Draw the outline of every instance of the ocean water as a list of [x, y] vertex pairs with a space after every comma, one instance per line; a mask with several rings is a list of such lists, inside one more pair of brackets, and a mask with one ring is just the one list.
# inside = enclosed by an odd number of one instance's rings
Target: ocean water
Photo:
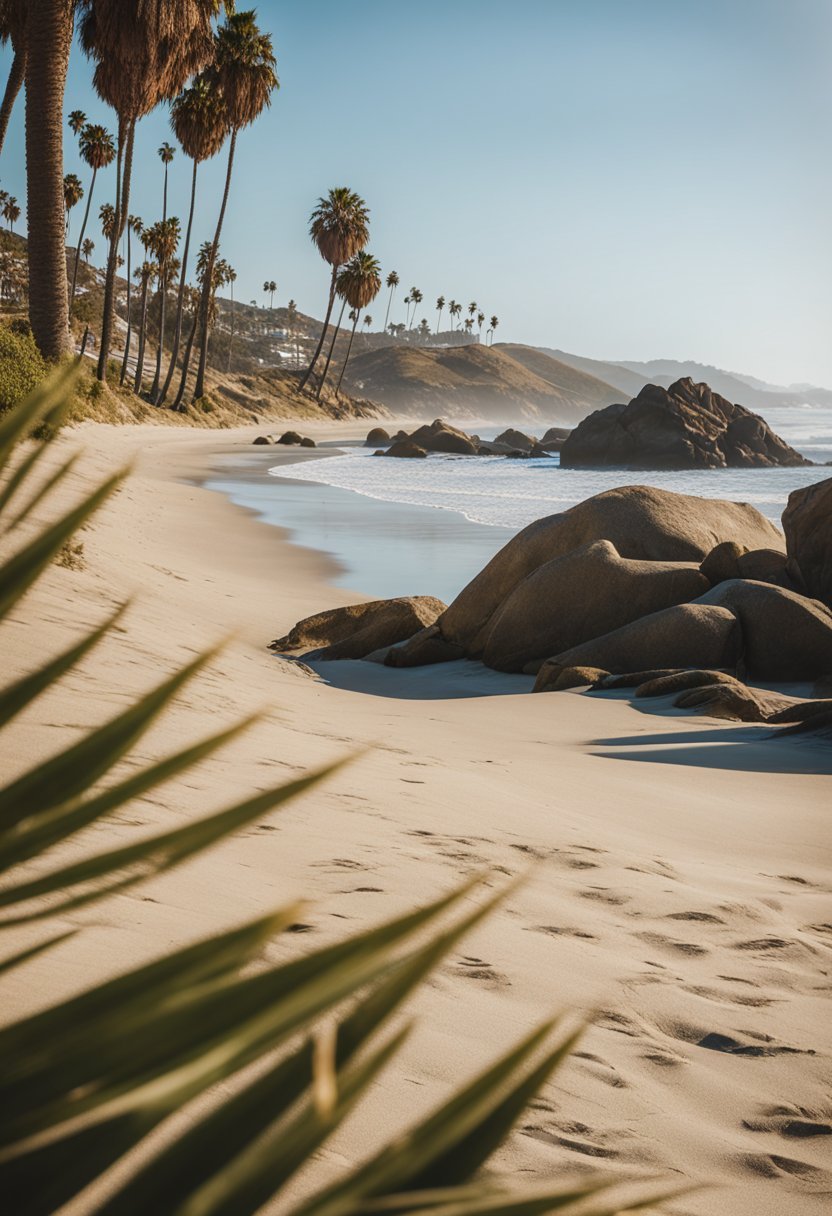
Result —
[[[727, 470], [681, 473], [560, 470], [557, 459], [513, 460], [432, 455], [426, 460], [375, 459], [371, 451], [357, 445], [320, 459], [328, 445], [314, 453], [298, 453], [298, 462], [268, 469], [263, 464], [270, 450], [253, 447], [206, 483], [269, 523], [285, 528], [295, 543], [330, 555], [334, 584], [379, 598], [429, 593], [449, 602], [518, 530], [535, 519], [565, 509], [595, 493], [622, 484], [650, 484], [685, 493], [751, 502], [777, 523], [791, 490], [832, 475], [832, 468]], [[832, 409], [771, 410], [767, 417], [773, 428], [806, 456], [821, 463], [832, 459]], [[502, 429], [466, 423], [465, 428], [491, 439]], [[279, 583], [280, 568], [263, 574]]]
[[[516, 530], [538, 518], [566, 509], [595, 494], [621, 485], [647, 484], [685, 494], [747, 502], [778, 523], [790, 491], [832, 476], [831, 468], [734, 469], [655, 472], [642, 471], [561, 469], [557, 457], [523, 460], [431, 454], [427, 460], [377, 459], [369, 448], [358, 447], [327, 459], [272, 469], [278, 478], [315, 482], [385, 502], [456, 512], [474, 523]], [[766, 416], [772, 428], [797, 450], [819, 464], [832, 459], [832, 408], [773, 408]], [[466, 428], [491, 438], [502, 428], [479, 428], [469, 423]]]

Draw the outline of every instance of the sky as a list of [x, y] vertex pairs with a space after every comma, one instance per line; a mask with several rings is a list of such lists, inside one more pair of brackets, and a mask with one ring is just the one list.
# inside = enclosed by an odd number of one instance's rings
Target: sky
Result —
[[[277, 281], [276, 306], [294, 298], [301, 311], [322, 316], [329, 276], [308, 237], [308, 216], [317, 199], [332, 186], [347, 185], [364, 196], [371, 210], [371, 252], [403, 281], [390, 319], [404, 320], [403, 294], [413, 284], [425, 295], [418, 316], [435, 323], [434, 300], [441, 294], [500, 317], [497, 339], [543, 345], [602, 359], [690, 358], [783, 384], [806, 381], [832, 386], [832, 158], [831, 0], [421, 0], [418, 4], [385, 0], [259, 0], [259, 20], [273, 37], [281, 85], [270, 110], [240, 137], [221, 252], [238, 271], [237, 297], [264, 303], [263, 280]], [[138, 126], [131, 210], [149, 224], [161, 215], [162, 167], [155, 150], [171, 136], [168, 111], [160, 108]], [[76, 46], [71, 59], [65, 105], [115, 129], [115, 117], [91, 89], [91, 65]], [[212, 235], [226, 168], [223, 153], [201, 169], [195, 239]], [[22, 98], [0, 159], [0, 186], [25, 200]], [[169, 211], [186, 220], [191, 169], [181, 151], [171, 166]], [[65, 135], [65, 168], [89, 179], [68, 128]], [[113, 195], [113, 170], [99, 175], [93, 209]], [[380, 327], [386, 307], [386, 292], [369, 309]], [[94, 263], [103, 256], [104, 242], [96, 223]], [[73, 211], [70, 242], [78, 230], [83, 204]], [[4, 79], [11, 57], [3, 50], [0, 65]]]

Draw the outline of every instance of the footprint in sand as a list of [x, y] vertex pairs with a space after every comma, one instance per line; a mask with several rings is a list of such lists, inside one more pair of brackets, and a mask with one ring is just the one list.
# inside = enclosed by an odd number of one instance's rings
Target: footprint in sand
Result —
[[451, 968], [453, 974], [468, 979], [479, 981], [492, 990], [502, 989], [510, 986], [510, 982], [506, 976], [481, 959], [471, 956], [462, 956]]
[[548, 925], [542, 925], [540, 926], [526, 926], [527, 930], [546, 934], [552, 936], [568, 936], [586, 940], [598, 940], [595, 935], [573, 927]]
[[809, 1189], [826, 1191], [832, 1181], [832, 1172], [820, 1168], [799, 1160], [774, 1154], [748, 1154], [740, 1158], [740, 1163], [751, 1172], [762, 1177], [772, 1179], [795, 1178], [809, 1185]]
[[633, 936], [651, 945], [663, 948], [674, 953], [690, 956], [701, 956], [709, 953], [708, 948], [698, 944], [677, 940], [655, 932], [640, 932]]

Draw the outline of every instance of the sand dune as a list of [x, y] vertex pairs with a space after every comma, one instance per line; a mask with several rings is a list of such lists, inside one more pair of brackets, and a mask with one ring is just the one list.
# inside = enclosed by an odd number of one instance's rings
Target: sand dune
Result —
[[54, 456], [82, 442], [88, 454], [70, 492], [134, 456], [138, 466], [126, 486], [83, 537], [86, 566], [81, 571], [55, 568], [15, 613], [3, 634], [7, 673], [16, 676], [102, 618], [122, 596], [138, 594], [122, 627], [75, 673], [6, 732], [2, 762], [11, 773], [60, 746], [205, 645], [232, 630], [237, 637], [138, 749], [145, 760], [260, 705], [271, 706], [261, 724], [183, 782], [162, 788], [92, 835], [96, 848], [198, 815], [247, 789], [368, 745], [371, 750], [325, 787], [171, 875], [73, 918], [85, 931], [19, 971], [8, 1017], [43, 1004], [138, 960], [299, 895], [310, 898], [306, 934], [285, 936], [270, 949], [284, 957], [431, 897], [474, 869], [492, 868], [498, 878], [533, 867], [526, 885], [449, 960], [414, 1002], [419, 1029], [355, 1120], [322, 1154], [321, 1168], [332, 1173], [448, 1093], [449, 1088], [552, 1009], [571, 1008], [595, 1018], [574, 1058], [533, 1105], [494, 1166], [524, 1177], [581, 1169], [666, 1169], [713, 1186], [670, 1205], [670, 1211], [705, 1216], [789, 1216], [822, 1211], [832, 1187], [829, 998], [832, 939], [827, 862], [831, 754], [803, 741], [770, 742], [763, 729], [688, 717], [659, 703], [633, 705], [623, 694], [527, 696], [530, 680], [460, 663], [408, 672], [360, 663], [329, 664], [316, 680], [266, 652], [266, 644], [304, 614], [361, 597], [327, 586], [328, 559], [290, 546], [283, 535], [190, 481], [251, 443], [252, 431], [219, 434], [89, 426], [62, 439]]

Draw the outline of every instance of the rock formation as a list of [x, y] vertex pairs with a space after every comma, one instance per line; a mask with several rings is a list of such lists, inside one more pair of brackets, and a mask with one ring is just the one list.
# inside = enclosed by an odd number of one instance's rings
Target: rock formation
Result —
[[[736, 540], [748, 549], [783, 548], [783, 537], [769, 521], [750, 505], [676, 494], [650, 487], [629, 486], [603, 492], [564, 512], [533, 522], [509, 541], [455, 599], [441, 619], [440, 626], [444, 638], [462, 646], [470, 657], [481, 655], [493, 616], [522, 580], [547, 563], [595, 540], [609, 540], [622, 558], [666, 562], [700, 562], [721, 541]], [[546, 612], [545, 602], [540, 604], [540, 612]]]
[[599, 540], [578, 548], [539, 567], [518, 584], [493, 615], [484, 646], [483, 660], [487, 666], [504, 671], [521, 671], [533, 661], [557, 654], [658, 610], [697, 598], [711, 586], [695, 564], [622, 558], [609, 540]]
[[269, 648], [280, 652], [305, 651], [307, 657], [323, 660], [364, 658], [372, 652], [409, 638], [426, 626], [433, 624], [445, 607], [442, 601], [430, 596], [415, 596], [367, 602], [329, 610], [313, 615], [298, 622], [288, 634], [272, 642]]
[[786, 540], [789, 572], [802, 590], [832, 608], [832, 477], [791, 493], [782, 519]]
[[696, 384], [687, 377], [666, 388], [648, 383], [630, 403], [611, 405], [590, 415], [578, 424], [561, 446], [562, 467], [597, 467], [612, 466], [636, 469], [675, 469], [741, 467], [799, 466], [811, 463], [780, 439], [762, 418], [716, 394], [705, 384]]

